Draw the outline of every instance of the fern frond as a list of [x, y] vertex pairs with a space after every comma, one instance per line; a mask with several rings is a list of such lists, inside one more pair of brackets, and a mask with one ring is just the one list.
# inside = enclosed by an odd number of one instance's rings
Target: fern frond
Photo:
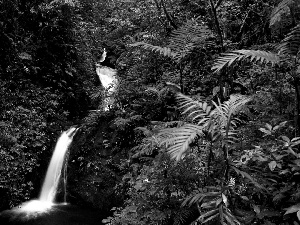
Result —
[[135, 47], [139, 46], [140, 47], [145, 48], [143, 49], [149, 50], [160, 53], [161, 54], [165, 56], [171, 57], [171, 59], [174, 55], [174, 54], [169, 47], [162, 47], [153, 45], [143, 42], [135, 42], [137, 43], [130, 44], [130, 46]]
[[193, 191], [193, 192], [190, 196], [186, 197], [186, 199], [182, 202], [182, 206], [190, 206], [196, 203], [200, 203], [202, 202], [204, 198], [208, 197], [210, 198], [214, 198], [220, 195], [220, 191], [219, 190], [213, 191], [208, 192], [207, 190], [206, 192], [201, 188], [198, 189]]
[[300, 48], [300, 25], [297, 25], [297, 26], [293, 28], [291, 32], [286, 36], [280, 45], [279, 48], [280, 49], [279, 54], [289, 55], [293, 55], [297, 56], [298, 53]]
[[216, 108], [214, 109], [212, 113], [212, 117], [215, 118], [216, 126], [214, 129], [220, 130], [221, 133], [224, 139], [224, 143], [235, 143], [237, 140], [237, 132], [234, 130], [238, 121], [233, 117], [235, 115], [242, 111], [244, 109], [245, 109], [247, 103], [252, 100], [252, 98], [248, 96], [240, 95], [231, 95], [229, 100], [219, 105], [218, 105], [214, 102], [213, 102]]
[[195, 47], [205, 42], [208, 37], [212, 36], [212, 32], [211, 31], [207, 26], [200, 24], [197, 23], [191, 20], [188, 20], [185, 24], [178, 29], [171, 32], [170, 44], [168, 46], [174, 53], [174, 57], [176, 61], [179, 61], [192, 51]]
[[277, 7], [275, 7], [272, 11], [270, 21], [270, 26], [274, 25], [276, 23], [281, 21], [282, 20], [282, 16], [285, 15], [290, 14], [290, 8], [295, 2], [295, 0], [284, 0], [280, 2]]
[[198, 138], [199, 137], [203, 135], [202, 131], [203, 127], [191, 124], [186, 124], [181, 127], [177, 128], [172, 128], [161, 130], [161, 131], [158, 136], [163, 140], [160, 142], [160, 146], [164, 146], [168, 148], [168, 152], [171, 156], [171, 158], [175, 158], [178, 162], [186, 152], [190, 149], [190, 145], [195, 142]]
[[224, 67], [228, 66], [228, 67], [233, 65], [238, 62], [241, 61], [249, 60], [251, 62], [259, 62], [263, 64], [266, 64], [270, 63], [273, 65], [279, 63], [280, 60], [278, 55], [274, 53], [264, 51], [256, 50], [236, 50], [231, 52], [223, 54], [223, 56], [218, 57], [213, 66], [212, 69], [215, 73], [221, 71]]
[[208, 37], [212, 36], [212, 33], [207, 26], [199, 24], [191, 20], [189, 20], [182, 26], [179, 29], [172, 31], [169, 44], [167, 47], [163, 47], [157, 46], [142, 42], [137, 42], [130, 45], [130, 46], [134, 47], [138, 46], [148, 50], [150, 50], [172, 58], [176, 61], [180, 61], [194, 49], [194, 48], [202, 43], [205, 43], [205, 41]]
[[202, 102], [196, 101], [191, 98], [180, 93], [177, 93], [176, 98], [179, 104], [179, 109], [183, 110], [182, 114], [186, 114], [189, 119], [190, 117], [192, 121], [197, 123], [197, 125], [202, 126], [206, 126], [210, 118], [210, 115], [212, 107], [206, 102]]
[[247, 103], [253, 99], [249, 96], [242, 95], [238, 94], [233, 94], [235, 95], [230, 95], [230, 99], [227, 101], [226, 101], [220, 105], [218, 105], [214, 102], [213, 102], [216, 107], [215, 111], [214, 109], [214, 114], [216, 114], [221, 117], [225, 119], [227, 119], [233, 115], [235, 115], [237, 114], [245, 107], [246, 103]]

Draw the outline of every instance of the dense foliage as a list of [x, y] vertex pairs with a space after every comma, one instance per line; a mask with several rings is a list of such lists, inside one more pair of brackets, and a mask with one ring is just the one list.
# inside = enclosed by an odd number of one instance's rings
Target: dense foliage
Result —
[[[100, 1], [92, 0], [0, 0], [0, 91], [1, 95], [0, 124], [0, 209], [7, 209], [38, 195], [51, 154], [57, 138], [63, 130], [75, 125], [79, 128], [72, 145], [68, 161], [68, 200], [75, 204], [97, 208], [104, 215], [102, 223], [110, 225], [171, 224], [242, 224], [283, 225], [300, 223], [299, 151], [300, 137], [300, 83], [298, 54], [300, 45], [299, 0], [266, 1], [250, 0], [231, 1], [221, 0], [104, 0]], [[99, 64], [117, 69], [118, 87], [112, 97], [115, 104], [107, 111], [103, 110], [104, 99], [110, 94], [101, 84], [94, 69], [101, 57], [105, 47], [108, 56]]]

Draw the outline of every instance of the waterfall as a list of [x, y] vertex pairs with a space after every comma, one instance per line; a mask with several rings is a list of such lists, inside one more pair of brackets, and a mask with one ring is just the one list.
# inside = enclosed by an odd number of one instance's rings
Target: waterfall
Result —
[[[54, 203], [56, 194], [62, 171], [62, 169], [65, 159], [67, 151], [77, 130], [78, 129], [73, 127], [68, 130], [62, 133], [57, 142], [49, 165], [47, 171], [45, 179], [40, 194], [39, 199], [30, 201], [22, 204], [18, 209], [29, 212], [42, 212], [47, 210], [52, 207]], [[66, 181], [64, 180], [65, 185], [66, 185]]]
[[68, 148], [71, 143], [76, 131], [76, 128], [70, 128], [70, 129], [62, 133], [58, 140], [52, 157], [46, 174], [45, 180], [43, 184], [39, 200], [43, 202], [54, 202], [56, 193], [57, 192], [57, 188], [60, 178], [63, 165]]

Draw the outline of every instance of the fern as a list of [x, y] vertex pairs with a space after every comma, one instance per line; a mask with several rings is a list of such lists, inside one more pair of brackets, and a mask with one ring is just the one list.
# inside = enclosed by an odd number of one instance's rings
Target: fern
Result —
[[297, 56], [298, 53], [300, 48], [300, 25], [297, 25], [296, 27], [292, 29], [292, 31], [288, 34], [279, 47], [280, 49], [279, 53], [281, 54], [292, 55]]
[[191, 118], [191, 121], [196, 122], [198, 126], [206, 126], [209, 121], [210, 117], [210, 113], [212, 108], [207, 102], [202, 102], [196, 101], [187, 96], [183, 95], [184, 94], [177, 93], [176, 98], [179, 104], [179, 109], [185, 110], [182, 113], [183, 115], [186, 114], [187, 118]]
[[247, 107], [245, 106], [251, 99], [250, 97], [241, 95], [232, 95], [229, 100], [219, 105], [214, 103], [216, 108], [213, 111], [210, 106], [205, 102], [200, 102], [178, 93], [176, 97], [179, 103], [179, 109], [183, 110], [182, 114], [185, 114], [192, 119], [192, 121], [197, 123], [197, 125], [191, 124], [186, 124], [180, 127], [165, 129], [161, 130], [158, 135], [161, 140], [159, 145], [165, 145], [172, 158], [174, 158], [179, 161], [183, 155], [190, 149], [190, 145], [196, 141], [200, 137], [205, 138], [209, 141], [214, 142], [221, 140], [227, 144], [233, 143], [237, 141], [235, 127], [239, 121], [239, 120], [233, 117]]
[[231, 95], [229, 100], [224, 102], [220, 105], [218, 105], [214, 102], [213, 102], [216, 108], [212, 114], [218, 118], [220, 122], [223, 127], [234, 125], [235, 126], [236, 125], [235, 121], [237, 121], [236, 119], [232, 118], [232, 116], [238, 114], [241, 110], [245, 108], [246, 104], [247, 103], [252, 100], [252, 98], [248, 96], [241, 95], [237, 94], [239, 95]]
[[231, 52], [223, 54], [223, 56], [219, 57], [218, 57], [213, 66], [212, 69], [215, 73], [221, 71], [224, 67], [229, 66], [231, 66], [241, 61], [250, 60], [250, 62], [259, 62], [265, 64], [271, 63], [273, 65], [279, 63], [280, 60], [278, 55], [273, 53], [264, 51], [256, 50], [236, 50]]
[[179, 29], [175, 30], [171, 33], [170, 42], [167, 47], [162, 47], [153, 45], [143, 42], [139, 42], [129, 45], [133, 47], [139, 46], [145, 49], [160, 53], [165, 56], [173, 58], [175, 61], [179, 62], [193, 50], [197, 46], [205, 41], [209, 37], [212, 35], [211, 31], [207, 27], [203, 25], [198, 24], [193, 21], [189, 20], [182, 26]]
[[191, 124], [186, 124], [181, 127], [177, 128], [172, 128], [164, 129], [160, 131], [159, 136], [163, 140], [160, 142], [160, 146], [164, 146], [168, 148], [168, 152], [171, 156], [171, 158], [175, 158], [178, 162], [186, 152], [190, 149], [190, 145], [196, 141], [200, 136], [203, 136], [202, 129], [203, 127]]
[[235, 130], [236, 125], [241, 121], [233, 116], [239, 113], [244, 109], [246, 109], [246, 105], [250, 100], [251, 102], [252, 98], [248, 96], [240, 95], [231, 95], [229, 100], [219, 105], [218, 106], [215, 102], [214, 104], [216, 108], [212, 113], [212, 117], [214, 117], [217, 125], [216, 128], [219, 130], [223, 137], [223, 143], [227, 143], [228, 144], [237, 142], [237, 133]]
[[174, 57], [176, 61], [179, 61], [192, 51], [195, 47], [203, 43], [211, 36], [212, 36], [212, 32], [208, 29], [208, 27], [204, 25], [198, 24], [191, 20], [189, 20], [182, 26], [178, 29], [173, 31], [171, 34], [170, 43], [168, 46], [174, 53]]
[[280, 2], [277, 7], [274, 8], [271, 14], [270, 22], [270, 26], [274, 25], [276, 23], [281, 21], [282, 20], [282, 16], [285, 15], [290, 14], [290, 8], [295, 2], [295, 0], [284, 0]]
[[165, 56], [172, 57], [174, 57], [174, 53], [172, 52], [170, 48], [166, 47], [162, 47], [153, 45], [143, 42], [137, 42], [129, 45], [133, 47], [134, 47], [138, 46], [143, 48], [149, 50], [160, 53], [161, 54]]
[[193, 193], [189, 196], [182, 202], [182, 206], [190, 206], [196, 203], [203, 203], [201, 202], [205, 199], [203, 198], [209, 198], [210, 200], [217, 197], [218, 196], [220, 196], [220, 189], [216, 187], [215, 186], [213, 191], [208, 191], [208, 188], [202, 189], [204, 188], [200, 188], [198, 189], [193, 191]]

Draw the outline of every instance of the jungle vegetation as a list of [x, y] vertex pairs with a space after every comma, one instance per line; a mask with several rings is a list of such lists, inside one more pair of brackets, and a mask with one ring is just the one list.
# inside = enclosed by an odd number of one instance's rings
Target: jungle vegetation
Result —
[[[300, 0], [71, 0], [0, 0], [0, 185], [0, 210], [8, 209], [37, 196], [57, 137], [71, 126], [79, 127], [70, 150], [68, 162], [68, 201], [74, 204], [97, 209], [103, 216], [103, 225], [175, 225], [196, 224], [246, 225], [250, 224], [273, 225], [300, 224], [300, 59]], [[102, 65], [116, 69], [119, 82], [117, 90], [114, 94], [115, 104], [109, 111], [103, 110], [103, 100], [107, 94], [95, 72], [95, 66], [99, 61], [105, 48], [108, 54]]]

